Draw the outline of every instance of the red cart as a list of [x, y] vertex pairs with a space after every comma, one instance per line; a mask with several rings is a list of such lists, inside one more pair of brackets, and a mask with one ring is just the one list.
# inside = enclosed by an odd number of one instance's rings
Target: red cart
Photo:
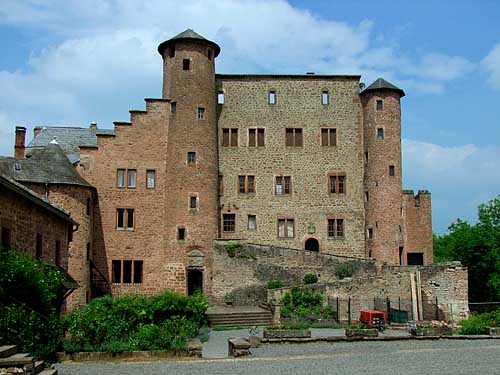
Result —
[[371, 327], [377, 328], [381, 331], [385, 328], [386, 322], [386, 316], [385, 312], [374, 310], [361, 310], [360, 313], [360, 322], [361, 322]]

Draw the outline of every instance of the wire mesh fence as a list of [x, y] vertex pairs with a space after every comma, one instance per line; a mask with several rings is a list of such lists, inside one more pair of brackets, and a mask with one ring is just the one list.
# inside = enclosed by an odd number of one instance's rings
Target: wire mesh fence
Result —
[[472, 303], [469, 303], [469, 309], [471, 313], [484, 313], [494, 311], [500, 309], [500, 302], [476, 302]]

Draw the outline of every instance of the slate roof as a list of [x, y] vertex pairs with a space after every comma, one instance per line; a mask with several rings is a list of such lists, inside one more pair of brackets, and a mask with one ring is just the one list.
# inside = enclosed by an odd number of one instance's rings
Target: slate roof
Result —
[[71, 218], [69, 212], [43, 198], [39, 195], [33, 191], [9, 177], [0, 173], [0, 185], [13, 192], [24, 197], [26, 199], [43, 208], [47, 210], [66, 221], [73, 224], [78, 224], [73, 220]]
[[209, 44], [214, 48], [214, 57], [218, 56], [220, 52], [220, 47], [216, 43], [205, 38], [191, 29], [188, 29], [168, 40], [161, 43], [158, 47], [158, 51], [163, 57], [163, 52], [169, 45], [174, 43], [179, 40], [186, 41], [197, 42], [201, 42]]
[[31, 150], [30, 157], [24, 158], [0, 157], [0, 174], [7, 176], [16, 181], [21, 182], [47, 183], [50, 184], [64, 184], [85, 186], [92, 187], [89, 183], [79, 175], [72, 163], [69, 160], [60, 146], [56, 143], [50, 143], [44, 147], [38, 147]]
[[405, 96], [405, 94], [403, 90], [394, 85], [387, 81], [382, 78], [378, 78], [377, 80], [373, 82], [373, 83], [363, 90], [363, 93], [368, 91], [383, 90], [393, 90], [399, 92], [401, 97]]
[[98, 147], [97, 135], [115, 135], [114, 130], [109, 129], [105, 129], [69, 127], [43, 127], [38, 134], [29, 144], [26, 149], [27, 156], [37, 149], [45, 146], [55, 139], [61, 147], [72, 164], [77, 163], [80, 159], [80, 152], [79, 147]]

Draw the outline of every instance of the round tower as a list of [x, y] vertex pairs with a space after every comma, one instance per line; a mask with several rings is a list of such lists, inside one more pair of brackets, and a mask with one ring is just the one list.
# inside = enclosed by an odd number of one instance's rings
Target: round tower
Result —
[[379, 263], [400, 264], [400, 254], [403, 250], [404, 242], [402, 219], [402, 187], [401, 144], [401, 114], [400, 99], [405, 95], [403, 90], [380, 78], [360, 94], [363, 106], [364, 124], [365, 177], [364, 182], [365, 187], [367, 256], [376, 258]]
[[165, 192], [166, 212], [165, 235], [167, 267], [172, 270], [172, 279], [168, 281], [179, 292], [190, 293], [200, 289], [206, 294], [210, 294], [212, 248], [218, 232], [218, 196], [217, 191], [218, 171], [215, 68], [215, 59], [220, 51], [220, 46], [189, 29], [184, 32], [160, 44], [158, 50], [163, 58], [163, 98], [170, 100], [171, 105], [166, 148], [166, 177]]

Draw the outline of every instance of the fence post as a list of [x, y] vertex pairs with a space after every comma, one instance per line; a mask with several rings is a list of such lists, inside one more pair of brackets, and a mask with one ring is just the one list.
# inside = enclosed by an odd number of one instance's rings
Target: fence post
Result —
[[390, 298], [388, 297], [386, 297], [386, 301], [387, 317], [387, 318], [389, 324], [391, 320], [390, 311], [391, 307], [390, 302]]
[[351, 324], [351, 298], [349, 295], [348, 300], [348, 324]]
[[398, 296], [398, 310], [401, 310], [401, 298], [402, 297]]
[[339, 297], [337, 297], [336, 300], [337, 316], [337, 321], [340, 322], [340, 314], [339, 301]]
[[438, 298], [436, 295], [435, 300], [435, 320], [439, 320], [439, 313], [438, 302]]

